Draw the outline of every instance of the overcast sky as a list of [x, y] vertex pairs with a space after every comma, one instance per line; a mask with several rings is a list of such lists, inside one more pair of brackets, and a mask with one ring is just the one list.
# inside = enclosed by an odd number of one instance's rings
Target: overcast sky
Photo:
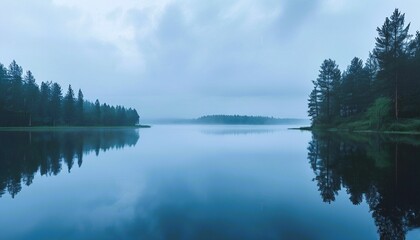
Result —
[[312, 86], [310, 81], [316, 77], [320, 64], [326, 58], [334, 58], [343, 70], [354, 56], [366, 59], [370, 50], [374, 47], [375, 30], [396, 7], [406, 14], [406, 21], [412, 22], [411, 33], [420, 29], [420, 1], [414, 0], [219, 0], [200, 1], [196, 0], [44, 0], [29, 1], [0, 0], [0, 62], [7, 66], [14, 59], [26, 70], [31, 70], [38, 81], [57, 81], [65, 90], [70, 83], [74, 89], [82, 88], [86, 99], [128, 106], [135, 107], [143, 118], [180, 117], [196, 117], [207, 114], [237, 114], [264, 115], [280, 117], [306, 117], [307, 98]]

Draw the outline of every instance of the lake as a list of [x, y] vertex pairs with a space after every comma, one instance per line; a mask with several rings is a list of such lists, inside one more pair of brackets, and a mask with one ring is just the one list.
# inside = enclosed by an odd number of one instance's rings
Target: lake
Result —
[[420, 239], [420, 138], [405, 136], [360, 135], [316, 133], [288, 130], [288, 126], [217, 126], [195, 125], [156, 125], [149, 129], [107, 129], [64, 131], [14, 131], [0, 132], [0, 228], [2, 239], [380, 239]]

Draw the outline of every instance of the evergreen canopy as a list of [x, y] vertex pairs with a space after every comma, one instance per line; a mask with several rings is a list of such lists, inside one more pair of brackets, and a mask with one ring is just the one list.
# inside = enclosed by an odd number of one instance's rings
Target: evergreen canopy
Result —
[[97, 99], [94, 103], [85, 100], [82, 91], [78, 89], [77, 100], [70, 84], [64, 97], [59, 83], [43, 82], [38, 86], [31, 71], [27, 71], [24, 76], [22, 67], [17, 64], [14, 60], [7, 68], [0, 62], [0, 126], [55, 126], [59, 125], [74, 126], [132, 126], [139, 123], [139, 116], [136, 110], [131, 108], [126, 108], [122, 106], [111, 106], [105, 103], [101, 105]]
[[391, 17], [387, 18], [382, 26], [377, 28], [376, 45], [365, 64], [357, 57], [352, 60], [350, 65], [342, 74], [334, 60], [329, 59], [324, 61], [321, 66], [318, 78], [313, 82], [314, 87], [308, 98], [308, 113], [312, 120], [313, 125], [323, 124], [328, 125], [338, 123], [349, 118], [361, 117], [372, 106], [376, 99], [388, 99], [392, 106], [388, 118], [420, 118], [420, 35], [418, 31], [414, 38], [409, 34], [410, 24], [405, 25], [405, 15], [396, 8]]

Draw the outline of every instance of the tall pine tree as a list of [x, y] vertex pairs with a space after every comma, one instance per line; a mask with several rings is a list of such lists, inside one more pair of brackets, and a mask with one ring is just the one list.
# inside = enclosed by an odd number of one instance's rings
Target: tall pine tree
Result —
[[75, 122], [75, 103], [74, 92], [71, 87], [71, 85], [69, 85], [68, 90], [64, 98], [63, 103], [63, 108], [64, 112], [63, 115], [64, 118], [64, 122], [69, 125], [73, 125]]
[[320, 117], [324, 122], [331, 123], [334, 117], [338, 117], [340, 113], [340, 98], [339, 89], [341, 77], [341, 72], [338, 67], [335, 61], [328, 59], [322, 63], [316, 83], [319, 88], [320, 94]]
[[341, 104], [342, 114], [344, 116], [350, 116], [364, 112], [372, 102], [370, 87], [371, 83], [369, 71], [364, 67], [362, 60], [356, 57], [351, 61], [350, 65], [347, 69], [343, 74], [341, 89], [340, 93], [342, 98]]
[[22, 67], [17, 64], [15, 60], [13, 60], [11, 64], [9, 66], [8, 73], [10, 80], [8, 96], [7, 101], [8, 99], [7, 107], [8, 107], [10, 111], [17, 112], [23, 112], [24, 108], [23, 88], [23, 84], [22, 77], [23, 71]]
[[378, 77], [378, 82], [377, 86], [380, 86], [379, 90], [385, 94], [385, 96], [392, 98], [394, 102], [394, 111], [395, 119], [398, 120], [399, 116], [399, 90], [402, 72], [401, 71], [401, 64], [406, 57], [408, 38], [409, 37], [408, 32], [411, 24], [405, 25], [405, 14], [401, 14], [401, 12], [396, 8], [391, 17], [386, 19], [382, 27], [377, 29], [378, 35], [379, 35], [376, 39], [376, 47], [374, 52], [379, 62], [380, 70]]
[[28, 125], [32, 127], [32, 121], [34, 117], [38, 117], [35, 115], [38, 113], [37, 108], [39, 104], [39, 98], [40, 94], [38, 85], [36, 84], [35, 79], [31, 71], [27, 71], [25, 76], [24, 77], [24, 99], [25, 113], [26, 111], [29, 115], [28, 120]]
[[77, 123], [78, 125], [82, 125], [84, 121], [84, 97], [82, 92], [79, 88], [77, 101], [76, 105], [76, 109]]
[[60, 123], [60, 119], [62, 111], [62, 91], [61, 87], [58, 83], [54, 83], [52, 86], [51, 95], [50, 105], [52, 122], [53, 126], [54, 126]]
[[308, 103], [308, 114], [310, 117], [313, 125], [317, 123], [319, 119], [319, 110], [320, 106], [319, 100], [320, 96], [319, 95], [319, 91], [317, 83], [314, 81], [313, 80], [314, 87], [309, 96]]

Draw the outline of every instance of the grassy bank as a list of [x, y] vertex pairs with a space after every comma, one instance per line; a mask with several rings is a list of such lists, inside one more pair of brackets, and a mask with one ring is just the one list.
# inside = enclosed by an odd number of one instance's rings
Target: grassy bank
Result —
[[420, 135], [420, 119], [402, 119], [397, 121], [387, 121], [383, 123], [379, 124], [372, 124], [372, 122], [367, 120], [352, 120], [329, 125], [316, 125], [308, 127], [301, 127], [297, 129], [301, 130], [315, 130], [320, 131], [343, 132], [353, 132], [376, 133], [399, 134], [403, 134]]

